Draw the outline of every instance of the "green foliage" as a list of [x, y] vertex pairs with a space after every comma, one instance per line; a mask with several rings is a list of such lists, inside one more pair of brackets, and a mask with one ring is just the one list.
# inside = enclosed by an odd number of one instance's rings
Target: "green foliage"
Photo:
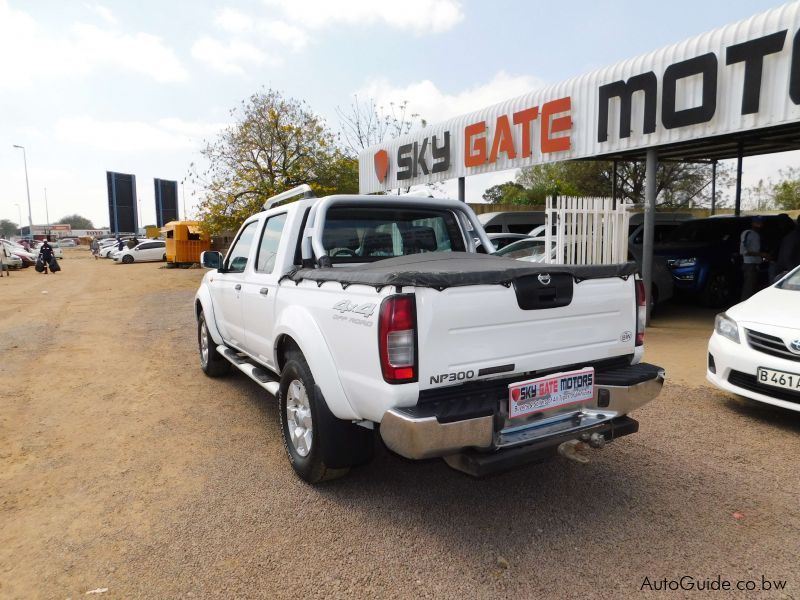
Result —
[[[530, 190], [549, 196], [553, 194], [571, 196], [612, 196], [613, 163], [609, 161], [569, 161], [534, 166], [522, 169], [517, 176], [517, 183]], [[710, 202], [711, 165], [706, 163], [665, 163], [659, 163], [656, 178], [656, 188], [660, 204], [665, 206], [684, 207]], [[619, 162], [617, 169], [617, 197], [639, 203], [644, 202], [645, 188], [645, 162]], [[726, 186], [731, 176], [728, 169], [719, 164], [717, 172], [717, 189]]]
[[94, 226], [90, 220], [78, 214], [66, 215], [55, 223], [60, 224], [68, 224], [74, 229], [94, 229]]
[[493, 186], [487, 189], [483, 195], [484, 200], [496, 204], [538, 205], [543, 204], [545, 199], [545, 192], [540, 189], [527, 189], [521, 184], [509, 181], [498, 185]]
[[200, 151], [209, 165], [205, 171], [199, 172], [194, 164], [191, 168], [190, 181], [203, 188], [203, 197], [199, 205], [199, 213], [205, 229], [213, 235], [226, 230], [236, 230], [246, 218], [261, 210], [264, 202], [271, 196], [303, 183], [311, 185], [317, 195], [336, 193], [358, 193], [358, 161], [347, 156], [338, 145], [336, 137], [305, 102], [286, 97], [276, 90], [265, 90], [253, 95], [230, 113], [236, 121]]
[[12, 236], [17, 234], [19, 229], [17, 224], [7, 219], [2, 219], [0, 222], [0, 238], [9, 238]]
[[772, 194], [775, 205], [782, 210], [796, 210], [800, 209], [800, 169], [794, 168], [779, 171], [782, 180], [777, 183], [772, 185]]

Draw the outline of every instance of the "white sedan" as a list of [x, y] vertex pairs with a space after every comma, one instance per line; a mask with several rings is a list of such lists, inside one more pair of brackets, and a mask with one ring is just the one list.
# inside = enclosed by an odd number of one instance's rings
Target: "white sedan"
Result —
[[126, 248], [121, 251], [116, 252], [112, 257], [115, 262], [129, 264], [135, 262], [166, 261], [166, 255], [165, 240], [151, 240], [140, 243], [132, 249]]
[[800, 411], [800, 266], [780, 281], [716, 317], [715, 328], [709, 342], [708, 351], [707, 379], [721, 389], [761, 402], [791, 410]]

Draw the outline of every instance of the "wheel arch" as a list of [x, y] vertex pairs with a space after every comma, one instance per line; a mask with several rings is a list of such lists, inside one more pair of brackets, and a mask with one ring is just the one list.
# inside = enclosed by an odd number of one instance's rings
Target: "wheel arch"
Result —
[[295, 306], [286, 308], [276, 324], [274, 346], [274, 360], [280, 372], [284, 367], [288, 351], [294, 346], [303, 354], [315, 380], [321, 391], [330, 410], [337, 418], [345, 420], [356, 420], [360, 418], [351, 405], [347, 397], [338, 374], [338, 370], [331, 354], [324, 336], [311, 315], [303, 308]]

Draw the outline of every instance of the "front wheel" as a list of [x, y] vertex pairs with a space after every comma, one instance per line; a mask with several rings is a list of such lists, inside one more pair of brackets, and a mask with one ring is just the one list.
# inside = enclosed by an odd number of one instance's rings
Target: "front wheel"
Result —
[[219, 377], [229, 373], [231, 366], [230, 362], [220, 355], [211, 336], [205, 318], [204, 314], [201, 310], [198, 319], [198, 346], [200, 357], [201, 368], [206, 375], [210, 377]]
[[122, 257], [121, 262], [125, 264], [130, 264], [134, 262], [134, 258], [130, 255], [126, 255]]
[[726, 273], [722, 271], [718, 271], [710, 273], [705, 287], [701, 295], [701, 302], [706, 306], [714, 308], [718, 308], [728, 306], [732, 299], [733, 294], [731, 277]]

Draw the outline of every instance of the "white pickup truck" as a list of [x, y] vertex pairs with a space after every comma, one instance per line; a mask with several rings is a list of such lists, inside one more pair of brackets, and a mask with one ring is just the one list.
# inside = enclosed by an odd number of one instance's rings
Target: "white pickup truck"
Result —
[[[581, 440], [594, 447], [638, 430], [638, 423], [627, 415], [659, 394], [665, 373], [656, 366], [642, 363], [645, 298], [633, 265], [567, 266], [533, 264], [476, 252], [476, 240], [487, 249], [494, 249], [472, 210], [465, 203], [440, 199], [378, 196], [332, 196], [314, 199], [306, 185], [271, 199], [262, 211], [245, 221], [227, 253], [205, 252], [200, 260], [207, 269], [195, 299], [201, 367], [212, 378], [237, 368], [278, 398], [282, 434], [289, 460], [299, 476], [310, 483], [332, 478], [372, 459], [376, 430], [387, 447], [410, 460], [442, 457], [454, 468], [478, 476], [550, 456], [563, 444]], [[302, 192], [304, 198], [282, 205], [277, 204]]]

